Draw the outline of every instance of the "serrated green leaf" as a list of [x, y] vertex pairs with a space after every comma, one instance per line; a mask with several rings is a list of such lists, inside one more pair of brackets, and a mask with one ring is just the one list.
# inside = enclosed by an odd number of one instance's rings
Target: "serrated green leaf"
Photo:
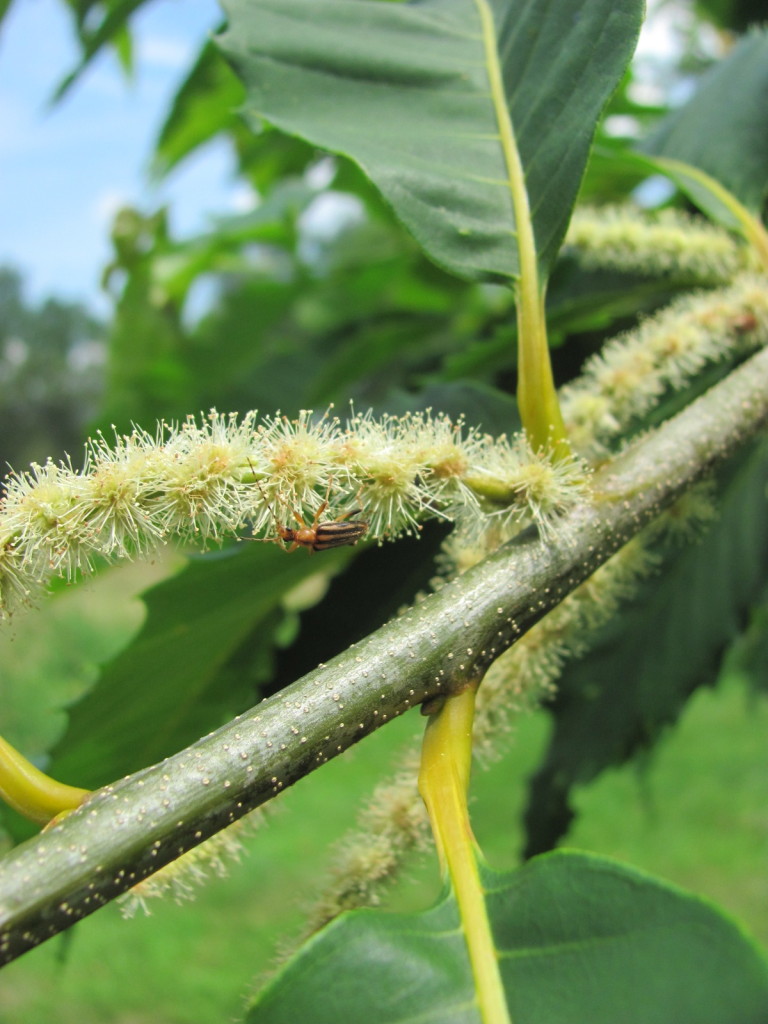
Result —
[[557, 699], [552, 706], [554, 729], [544, 761], [532, 781], [527, 814], [528, 855], [551, 848], [566, 831], [573, 815], [569, 804], [572, 787], [590, 781], [608, 766], [620, 764], [654, 745], [665, 726], [676, 720], [694, 690], [715, 681], [724, 651], [741, 630], [745, 616], [762, 591], [768, 576], [768, 503], [765, 496], [768, 479], [768, 451], [763, 444], [739, 468], [721, 495], [718, 520], [701, 540], [681, 547], [666, 559], [664, 571], [638, 586], [637, 595], [602, 629], [585, 658], [570, 664], [561, 677]]
[[743, 40], [706, 76], [690, 102], [666, 117], [659, 127], [643, 145], [644, 152], [685, 162], [710, 174], [755, 213], [760, 213], [768, 193], [768, 31], [755, 31]]
[[[432, 259], [464, 277], [517, 278], [519, 270], [509, 179], [510, 171], [501, 138], [510, 116], [523, 164], [541, 267], [548, 268], [556, 256], [582, 176], [596, 121], [632, 54], [642, 14], [640, 0], [541, 0], [535, 3], [510, 0], [434, 0], [390, 5], [364, 0], [230, 0], [228, 28], [220, 43], [247, 87], [246, 111], [250, 118], [264, 118], [286, 132], [353, 159], [375, 183]], [[496, 70], [502, 77], [508, 112], [501, 98], [495, 106], [490, 83]]]
[[[482, 875], [512, 1021], [520, 1024], [762, 1024], [768, 1002], [768, 965], [752, 942], [712, 904], [607, 859], [570, 851], [539, 857], [516, 872], [496, 873], [484, 867]], [[316, 1024], [363, 1019], [368, 1024], [480, 1024], [456, 905], [450, 896], [433, 909], [416, 915], [396, 915], [367, 910], [344, 915], [311, 940], [257, 998], [246, 1018], [248, 1024], [291, 1024], [304, 1019]]]
[[[147, 621], [133, 643], [106, 667], [97, 685], [71, 709], [68, 729], [55, 751], [49, 771], [55, 778], [76, 779], [81, 786], [98, 786], [157, 761], [198, 738], [256, 700], [258, 684], [268, 672], [274, 626], [282, 619], [281, 602], [285, 593], [313, 572], [337, 570], [349, 553], [336, 551], [325, 552], [322, 566], [267, 545], [244, 544], [232, 549], [191, 559], [185, 570], [146, 593]], [[263, 628], [259, 645], [241, 648], [259, 626]], [[234, 658], [232, 671], [223, 671]]]

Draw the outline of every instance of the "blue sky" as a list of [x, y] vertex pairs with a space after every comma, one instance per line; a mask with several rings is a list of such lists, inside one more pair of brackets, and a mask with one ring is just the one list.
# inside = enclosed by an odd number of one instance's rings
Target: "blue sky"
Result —
[[224, 145], [213, 144], [155, 189], [150, 189], [145, 171], [168, 101], [206, 34], [215, 28], [222, 17], [215, 0], [159, 0], [133, 20], [138, 77], [128, 82], [111, 53], [99, 57], [63, 101], [51, 109], [47, 103], [58, 82], [75, 63], [77, 51], [66, 11], [56, 0], [15, 0], [0, 32], [0, 264], [11, 263], [23, 272], [30, 300], [50, 295], [86, 302], [104, 312], [108, 307], [99, 289], [99, 272], [109, 257], [109, 226], [117, 207], [127, 202], [150, 210], [172, 197], [172, 228], [183, 235], [205, 227], [207, 215], [242, 207], [244, 190], [233, 181], [231, 160]]
[[[137, 77], [128, 83], [111, 53], [101, 54], [62, 102], [49, 109], [48, 101], [57, 84], [76, 62], [77, 52], [65, 6], [57, 0], [15, 0], [0, 32], [0, 262], [17, 266], [24, 275], [29, 298], [36, 301], [49, 294], [84, 302], [106, 314], [110, 305], [99, 289], [99, 274], [110, 256], [109, 227], [115, 211], [126, 202], [150, 210], [170, 199], [173, 233], [183, 236], [205, 228], [208, 215], [246, 209], [253, 197], [234, 179], [226, 145], [213, 143], [152, 191], [145, 172], [168, 102], [206, 35], [217, 27], [222, 16], [215, 0], [156, 0], [133, 19]], [[686, 10], [678, 6], [657, 10], [653, 30], [644, 32], [640, 50], [654, 62], [665, 60], [673, 33], [659, 21]]]

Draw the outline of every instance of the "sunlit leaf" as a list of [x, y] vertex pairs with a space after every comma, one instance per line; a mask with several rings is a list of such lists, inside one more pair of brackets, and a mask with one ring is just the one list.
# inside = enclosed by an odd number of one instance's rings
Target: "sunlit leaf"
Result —
[[[54, 102], [60, 100], [68, 91], [103, 48], [110, 45], [114, 47], [121, 62], [126, 70], [131, 70], [132, 50], [129, 29], [129, 21], [138, 9], [151, 0], [109, 0], [99, 6], [88, 4], [81, 9], [77, 11], [77, 24], [81, 50], [81, 59], [58, 85], [53, 98]], [[102, 18], [93, 26], [92, 12], [97, 9]]]
[[158, 174], [166, 174], [195, 149], [222, 132], [231, 131], [235, 126], [235, 110], [243, 101], [243, 88], [211, 41], [206, 41], [188, 74], [175, 95], [157, 140], [154, 157], [154, 171]]

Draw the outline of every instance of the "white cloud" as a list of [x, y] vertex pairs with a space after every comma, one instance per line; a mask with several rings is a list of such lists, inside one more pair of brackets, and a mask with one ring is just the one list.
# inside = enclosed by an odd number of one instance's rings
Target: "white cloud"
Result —
[[105, 230], [109, 230], [116, 214], [119, 210], [128, 205], [136, 205], [136, 197], [127, 190], [112, 188], [105, 188], [94, 197], [89, 211], [90, 219]]
[[160, 68], [170, 70], [181, 70], [188, 67], [195, 54], [195, 48], [189, 39], [183, 39], [154, 34], [138, 38], [136, 58], [137, 64], [149, 65], [155, 68]]

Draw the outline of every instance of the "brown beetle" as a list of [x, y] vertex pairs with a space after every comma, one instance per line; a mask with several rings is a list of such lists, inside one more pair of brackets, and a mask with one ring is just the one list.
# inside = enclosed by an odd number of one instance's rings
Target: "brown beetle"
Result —
[[289, 554], [301, 546], [312, 552], [321, 551], [336, 547], [356, 544], [368, 531], [370, 524], [361, 520], [350, 520], [349, 517], [359, 514], [361, 509], [353, 509], [334, 520], [319, 522], [329, 503], [327, 495], [315, 514], [312, 525], [307, 525], [299, 513], [294, 510], [294, 516], [299, 524], [298, 530], [277, 524], [279, 538], [267, 538], [266, 540], [291, 545], [285, 549]]

